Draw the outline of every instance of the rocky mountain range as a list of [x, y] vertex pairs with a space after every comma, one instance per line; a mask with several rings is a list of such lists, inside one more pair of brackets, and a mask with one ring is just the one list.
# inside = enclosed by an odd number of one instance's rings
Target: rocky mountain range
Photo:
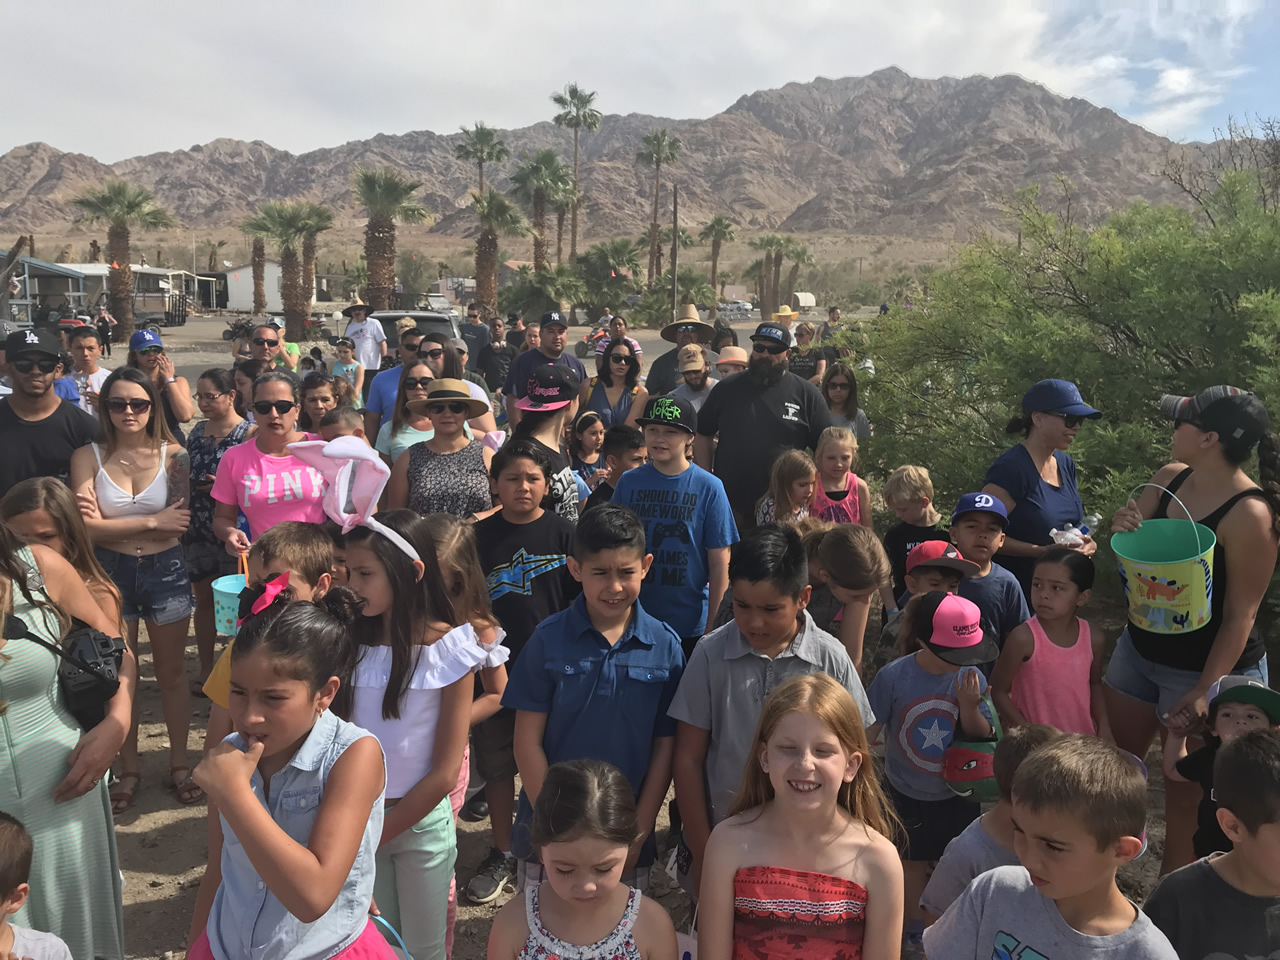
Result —
[[[975, 230], [1000, 224], [1003, 204], [1013, 190], [1032, 183], [1051, 187], [1060, 174], [1077, 187], [1076, 212], [1088, 219], [1134, 201], [1184, 202], [1160, 174], [1173, 143], [1084, 100], [1057, 96], [1042, 86], [1015, 76], [918, 79], [892, 67], [863, 77], [796, 83], [743, 97], [723, 112], [705, 120], [674, 120], [642, 115], [606, 115], [598, 132], [582, 135], [583, 225], [587, 238], [642, 233], [651, 215], [653, 172], [633, 159], [644, 134], [663, 126], [683, 140], [681, 159], [663, 177], [679, 184], [682, 221], [695, 225], [718, 213], [749, 229], [841, 232], [964, 239]], [[305, 197], [329, 204], [343, 216], [361, 217], [350, 190], [351, 172], [358, 166], [394, 165], [424, 183], [423, 200], [438, 218], [434, 230], [457, 235], [474, 234], [474, 219], [467, 211], [476, 170], [453, 155], [461, 134], [443, 135], [424, 130], [352, 142], [295, 155], [259, 141], [220, 139], [184, 150], [140, 156], [109, 165], [41, 143], [17, 147], [0, 157], [0, 231], [40, 229], [74, 219], [71, 197], [111, 176], [145, 185], [189, 227], [228, 228], [266, 199]], [[514, 159], [485, 171], [488, 180], [502, 189], [521, 156], [550, 146], [571, 157], [570, 132], [544, 122], [502, 133]]]

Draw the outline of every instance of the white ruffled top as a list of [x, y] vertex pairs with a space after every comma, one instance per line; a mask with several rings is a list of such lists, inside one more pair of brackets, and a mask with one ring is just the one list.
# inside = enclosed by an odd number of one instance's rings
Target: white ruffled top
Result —
[[501, 642], [505, 635], [499, 628], [494, 644], [481, 643], [470, 623], [451, 630], [432, 644], [419, 646], [408, 687], [402, 699], [399, 718], [383, 719], [382, 700], [391, 678], [391, 648], [387, 646], [364, 647], [353, 678], [353, 706], [351, 722], [373, 733], [381, 744], [386, 759], [387, 779], [385, 796], [390, 800], [402, 797], [430, 772], [433, 763], [434, 741], [440, 713], [443, 689], [470, 673], [503, 665], [511, 652]]

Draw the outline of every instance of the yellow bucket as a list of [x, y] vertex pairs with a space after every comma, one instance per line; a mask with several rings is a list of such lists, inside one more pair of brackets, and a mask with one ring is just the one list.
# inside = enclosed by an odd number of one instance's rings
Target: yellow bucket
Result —
[[1187, 520], [1169, 518], [1144, 520], [1138, 530], [1114, 534], [1111, 539], [1126, 597], [1130, 622], [1141, 629], [1155, 633], [1174, 635], [1186, 633], [1203, 627], [1211, 617], [1213, 590], [1213, 556], [1217, 536], [1213, 531], [1191, 519], [1185, 505], [1171, 492], [1156, 484], [1143, 484], [1165, 491], [1187, 514]]

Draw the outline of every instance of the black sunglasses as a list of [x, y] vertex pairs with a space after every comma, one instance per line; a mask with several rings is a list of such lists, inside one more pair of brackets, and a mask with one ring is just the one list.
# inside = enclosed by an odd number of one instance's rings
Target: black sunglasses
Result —
[[1053, 413], [1054, 416], [1059, 418], [1063, 421], [1065, 428], [1072, 429], [1078, 427], [1084, 422], [1084, 417], [1077, 415], [1070, 415], [1058, 413]]
[[779, 344], [767, 344], [756, 341], [753, 345], [753, 352], [757, 354], [762, 354], [778, 355], [790, 349], [787, 345]]
[[126, 409], [135, 414], [141, 414], [150, 410], [153, 404], [149, 399], [139, 398], [112, 398], [106, 401], [107, 408], [113, 413], [123, 413]]
[[404, 380], [404, 387], [406, 391], [417, 389], [426, 389], [434, 378], [428, 377], [409, 377]]
[[254, 410], [258, 415], [266, 416], [270, 414], [273, 410], [280, 415], [285, 415], [298, 405], [293, 401], [281, 401], [272, 402], [266, 401], [256, 402], [252, 404]]
[[609, 358], [612, 363], [619, 363], [630, 364], [634, 358], [628, 354], [616, 354], [611, 354]]
[[454, 401], [449, 402], [432, 402], [427, 405], [428, 414], [439, 414], [445, 412], [446, 409], [451, 413], [455, 415], [461, 415], [467, 412], [469, 406], [462, 402]]
[[444, 352], [443, 348], [434, 348], [429, 350], [419, 351], [419, 357], [426, 357], [432, 359], [439, 359], [443, 356]]
[[27, 374], [38, 368], [41, 374], [50, 374], [56, 369], [60, 362], [57, 358], [42, 358], [38, 360], [26, 358], [12, 361], [12, 365], [17, 372]]
[[260, 346], [276, 346], [280, 343], [278, 339], [268, 339], [260, 337], [253, 337], [252, 344]]
[[223, 396], [230, 396], [231, 392], [212, 392], [210, 393], [196, 393], [192, 395], [193, 400], [199, 401], [212, 402]]
[[831, 389], [841, 389], [846, 390], [850, 389], [851, 384], [849, 382], [841, 381], [830, 381], [827, 386]]

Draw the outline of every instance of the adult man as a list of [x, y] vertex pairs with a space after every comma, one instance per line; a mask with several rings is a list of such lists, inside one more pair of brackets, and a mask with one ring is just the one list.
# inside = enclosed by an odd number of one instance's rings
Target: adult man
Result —
[[[389, 369], [378, 372], [376, 367], [365, 371], [365, 409], [363, 413], [366, 437], [376, 437], [382, 420], [392, 416], [401, 371], [398, 365]], [[398, 364], [402, 364], [407, 358], [416, 358], [424, 334], [415, 327], [411, 326], [401, 329], [397, 349]]]
[[468, 358], [466, 365], [467, 370], [475, 371], [479, 353], [490, 341], [490, 331], [487, 325], [483, 322], [481, 308], [478, 303], [472, 302], [467, 309], [467, 323], [461, 327], [461, 338], [466, 342]]
[[828, 318], [821, 329], [818, 337], [819, 341], [824, 341], [828, 339], [836, 332], [841, 319], [841, 312], [838, 306], [832, 306], [828, 308]]
[[98, 423], [72, 403], [54, 394], [53, 384], [62, 371], [57, 336], [46, 329], [12, 332], [6, 339], [5, 354], [13, 385], [13, 393], [0, 400], [0, 447], [5, 451], [0, 460], [0, 496], [21, 480], [41, 476], [52, 476], [68, 482], [70, 456], [78, 448], [97, 439]]
[[[817, 387], [788, 371], [789, 331], [779, 323], [763, 322], [752, 336], [753, 350], [746, 375], [732, 377], [718, 384], [699, 413], [695, 452], [697, 464], [714, 472], [723, 482], [741, 530], [754, 526], [754, 506], [767, 489], [772, 463], [787, 449], [814, 448], [821, 432], [832, 424], [828, 407]], [[719, 445], [712, 443], [718, 433]]]
[[341, 312], [350, 319], [343, 334], [356, 344], [355, 354], [356, 359], [364, 368], [366, 372], [364, 383], [364, 401], [368, 401], [372, 385], [371, 374], [379, 369], [382, 359], [387, 353], [386, 335], [380, 322], [370, 318], [370, 307], [366, 304], [357, 302], [352, 304]]
[[539, 325], [540, 341], [538, 348], [525, 351], [514, 358], [510, 366], [503, 390], [505, 396], [509, 423], [514, 427], [519, 421], [521, 411], [516, 408], [516, 401], [525, 397], [532, 370], [544, 364], [559, 365], [569, 370], [577, 379], [579, 384], [586, 380], [587, 374], [582, 362], [571, 354], [565, 353], [568, 329], [567, 324], [559, 312], [553, 311], [542, 315]]
[[477, 386], [487, 392], [488, 388], [483, 378], [471, 369], [469, 346], [466, 340], [462, 338], [453, 338], [450, 343], [458, 354], [463, 368], [463, 374], [461, 378]]
[[691, 404], [696, 412], [700, 411], [717, 381], [710, 376], [711, 369], [702, 347], [696, 344], [689, 344], [679, 349], [678, 368], [683, 380], [675, 389], [670, 392], [671, 396], [683, 398]]
[[507, 315], [507, 328], [506, 339], [511, 346], [519, 350], [523, 344], [526, 330], [522, 315], [518, 312], [512, 312]]
[[282, 358], [284, 351], [284, 343], [282, 335], [274, 325], [265, 322], [254, 327], [250, 332], [249, 344], [251, 357], [274, 367], [283, 367], [287, 370], [292, 370]]
[[117, 321], [109, 312], [105, 304], [99, 304], [94, 322], [100, 336], [100, 342], [106, 357], [111, 358], [111, 344], [113, 337], [113, 327], [117, 326]]
[[633, 338], [627, 336], [627, 321], [619, 315], [611, 317], [608, 329], [609, 335], [598, 340], [595, 349], [596, 356], [603, 356], [609, 343], [616, 339], [624, 339], [631, 347], [637, 361], [642, 361], [642, 349], [639, 343]]
[[99, 332], [94, 326], [85, 326], [72, 331], [69, 337], [71, 354], [73, 362], [73, 378], [80, 393], [80, 409], [96, 417], [99, 416], [98, 403], [98, 393], [111, 372], [99, 366], [99, 360], [103, 349]]
[[[651, 367], [646, 380], [646, 387], [651, 397], [669, 393], [679, 384], [678, 353], [680, 348], [692, 343], [705, 345], [709, 343], [715, 331], [713, 326], [702, 321], [695, 305], [686, 303], [681, 309], [680, 316], [661, 330], [661, 338], [675, 344], [674, 348], [656, 359]], [[708, 351], [708, 360], [715, 364], [717, 357]]]
[[489, 390], [495, 393], [500, 391], [506, 379], [511, 363], [517, 352], [517, 348], [508, 341], [504, 333], [504, 325], [501, 318], [496, 316], [490, 320], [490, 338], [488, 344], [481, 349], [476, 360], [476, 369], [483, 377]]

